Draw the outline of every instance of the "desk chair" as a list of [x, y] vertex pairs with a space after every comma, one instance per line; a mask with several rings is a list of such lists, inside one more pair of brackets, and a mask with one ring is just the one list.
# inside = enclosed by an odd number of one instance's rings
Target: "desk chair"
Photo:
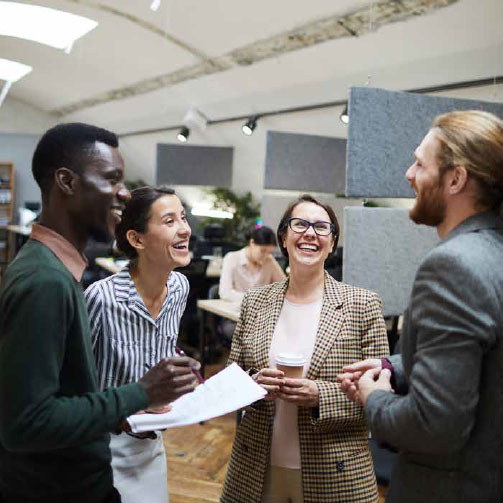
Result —
[[206, 298], [207, 292], [206, 270], [208, 266], [208, 261], [200, 258], [194, 258], [189, 265], [175, 270], [186, 276], [189, 282], [190, 288], [185, 310], [180, 322], [180, 332], [185, 335], [186, 341], [189, 346], [196, 347], [199, 345], [199, 332], [201, 324], [199, 317], [197, 306], [197, 300]]

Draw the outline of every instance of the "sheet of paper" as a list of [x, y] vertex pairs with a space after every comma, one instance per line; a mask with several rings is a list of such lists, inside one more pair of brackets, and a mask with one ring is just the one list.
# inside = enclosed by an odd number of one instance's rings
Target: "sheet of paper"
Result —
[[252, 380], [235, 362], [234, 363], [200, 385], [192, 392], [181, 397], [172, 403], [173, 409], [164, 414], [139, 414], [128, 417], [128, 421], [134, 433], [163, 429], [178, 426], [193, 424], [229, 413], [244, 407], [266, 396], [266, 391]]

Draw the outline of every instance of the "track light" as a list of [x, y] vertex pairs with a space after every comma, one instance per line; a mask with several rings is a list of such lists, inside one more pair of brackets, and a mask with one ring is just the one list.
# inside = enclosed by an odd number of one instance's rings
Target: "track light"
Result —
[[180, 130], [177, 136], [178, 141], [182, 142], [182, 143], [186, 142], [190, 133], [190, 129], [185, 126], [183, 126]]
[[150, 9], [153, 11], [157, 11], [160, 6], [161, 2], [161, 0], [154, 0], [151, 2]]
[[349, 122], [348, 105], [346, 104], [340, 116], [340, 120], [345, 124], [348, 124]]
[[251, 136], [257, 124], [257, 117], [253, 116], [242, 126], [242, 130], [245, 135]]

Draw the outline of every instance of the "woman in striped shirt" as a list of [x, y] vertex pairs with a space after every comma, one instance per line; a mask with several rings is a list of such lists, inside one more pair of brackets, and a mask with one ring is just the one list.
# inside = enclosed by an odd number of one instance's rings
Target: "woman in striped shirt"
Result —
[[[116, 274], [91, 285], [85, 292], [89, 313], [93, 346], [101, 389], [137, 381], [148, 369], [163, 358], [174, 356], [180, 320], [186, 305], [189, 288], [187, 277], [172, 270], [189, 264], [189, 239], [191, 232], [181, 202], [172, 189], [143, 187], [132, 191], [130, 200], [124, 209], [121, 222], [116, 230], [117, 247], [130, 258], [130, 264]], [[124, 433], [112, 435], [111, 444], [114, 484], [121, 494], [123, 503], [134, 503], [141, 501], [152, 503], [168, 503], [166, 456], [160, 432], [149, 432], [148, 439]]]

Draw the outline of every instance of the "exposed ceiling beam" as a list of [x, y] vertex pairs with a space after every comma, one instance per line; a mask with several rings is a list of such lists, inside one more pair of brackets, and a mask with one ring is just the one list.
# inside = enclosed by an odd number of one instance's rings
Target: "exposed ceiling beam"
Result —
[[[166, 74], [136, 82], [130, 85], [105, 92], [86, 99], [51, 110], [50, 113], [60, 117], [91, 107], [147, 93], [186, 81], [228, 70], [234, 67], [251, 65], [260, 61], [275, 57], [332, 40], [348, 37], [361, 36], [388, 24], [406, 20], [413, 17], [427, 14], [455, 3], [460, 0], [379, 0], [371, 4], [371, 8], [366, 7], [343, 15], [336, 15], [310, 22], [296, 28], [233, 50], [222, 56], [214, 58], [199, 56], [203, 60], [199, 63]], [[90, 0], [67, 0], [76, 3], [97, 6], [128, 18], [135, 17]], [[176, 39], [178, 45], [183, 42]], [[144, 21], [144, 25], [152, 26]], [[192, 47], [190, 51], [198, 51]]]

